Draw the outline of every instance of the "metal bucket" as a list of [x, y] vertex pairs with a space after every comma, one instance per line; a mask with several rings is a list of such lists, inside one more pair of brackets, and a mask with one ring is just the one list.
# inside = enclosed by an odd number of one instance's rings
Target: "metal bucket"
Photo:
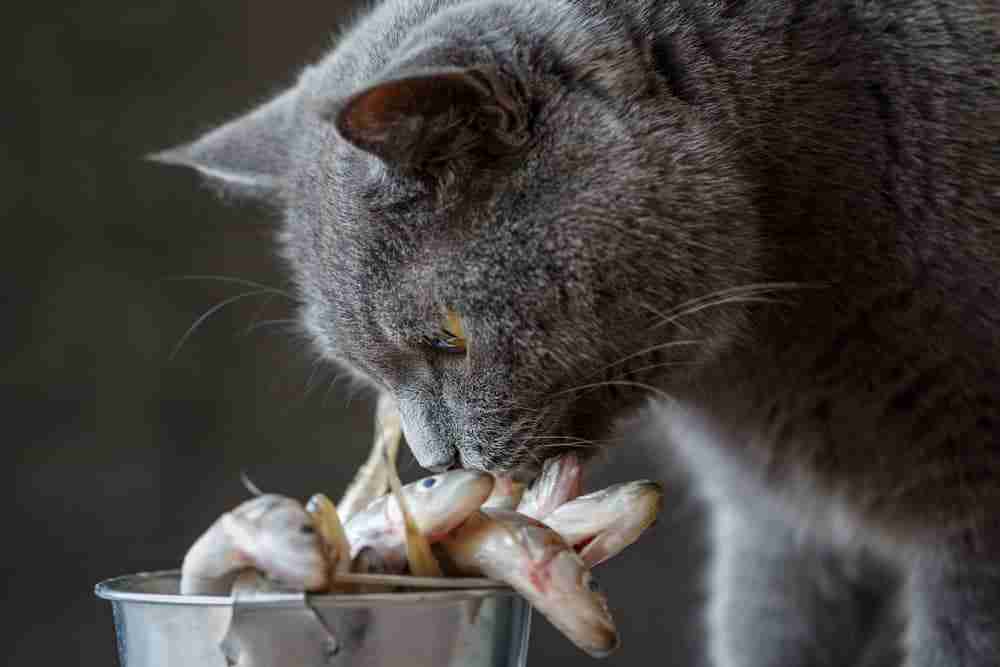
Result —
[[416, 592], [362, 595], [310, 595], [291, 593], [265, 593], [243, 600], [235, 608], [231, 597], [178, 595], [180, 575], [176, 570], [123, 576], [97, 584], [95, 594], [112, 601], [121, 667], [336, 667], [342, 665], [373, 667], [519, 667], [525, 665], [530, 625], [530, 605], [509, 589], [432, 590]]

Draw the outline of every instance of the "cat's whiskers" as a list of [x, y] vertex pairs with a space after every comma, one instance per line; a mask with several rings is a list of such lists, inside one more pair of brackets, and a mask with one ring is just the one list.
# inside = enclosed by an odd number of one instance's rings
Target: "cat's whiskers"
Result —
[[761, 303], [782, 303], [782, 301], [768, 297], [748, 296], [729, 296], [714, 301], [710, 301], [696, 305], [684, 310], [671, 315], [662, 314], [656, 311], [652, 311], [658, 316], [661, 317], [661, 321], [651, 327], [651, 331], [671, 324], [684, 328], [682, 324], [678, 325], [677, 323], [681, 318], [693, 315], [704, 310], [722, 305], [732, 304]]
[[343, 378], [347, 378], [347, 385], [346, 396], [344, 396], [344, 409], [348, 409], [355, 397], [360, 393], [362, 389], [368, 389], [367, 385], [362, 384], [353, 373], [346, 371], [336, 372], [330, 381], [324, 394], [321, 405], [325, 407], [333, 390], [339, 381]]
[[676, 347], [691, 346], [701, 344], [703, 340], [688, 339], [684, 340], [670, 341], [651, 346], [641, 350], [629, 354], [592, 372], [591, 375], [596, 375], [638, 357]]
[[610, 451], [610, 447], [596, 444], [589, 446], [585, 444], [555, 444], [536, 447], [535, 449], [539, 454], [539, 456], [543, 461], [551, 456], [558, 456], [568, 451], [578, 451], [585, 452], [584, 456], [590, 460], [596, 460], [605, 462], [609, 461], [608, 455]]
[[552, 406], [546, 406], [528, 417], [519, 419], [514, 422], [511, 427], [512, 435], [522, 441], [525, 436], [519, 434], [534, 433], [541, 429], [545, 423], [550, 421], [556, 411]]
[[514, 433], [521, 433], [537, 431], [548, 420], [560, 411], [560, 406], [542, 401], [540, 406], [527, 406], [512, 400], [496, 407], [477, 411], [477, 415], [481, 418], [496, 415], [508, 416], [507, 420], [500, 418], [503, 423], [511, 422], [511, 426], [507, 427]]
[[307, 396], [321, 383], [315, 382], [320, 373], [325, 372], [330, 372], [331, 369], [324, 363], [325, 360], [321, 357], [317, 355], [311, 365], [311, 369], [305, 384], [304, 395]]
[[597, 448], [611, 442], [611, 440], [596, 440], [585, 438], [570, 436], [548, 435], [543, 435], [539, 436], [534, 436], [522, 437], [521, 440], [525, 442], [531, 442], [537, 440], [541, 440], [546, 441], [534, 447], [539, 449], [557, 447], [570, 444], [585, 447], [592, 447]]
[[282, 318], [276, 319], [258, 321], [251, 324], [244, 330], [243, 334], [248, 335], [257, 332], [258, 330], [270, 327], [278, 327], [281, 325], [286, 325], [290, 331], [298, 330], [300, 322], [298, 318]]
[[517, 412], [532, 413], [547, 409], [544, 407], [530, 406], [512, 400], [508, 400], [494, 407], [488, 408], [477, 408], [477, 414], [482, 415], [490, 415], [495, 414]]
[[[788, 303], [779, 299], [763, 296], [769, 293], [820, 286], [804, 283], [765, 283], [751, 284], [718, 290], [686, 301], [664, 312], [647, 303], [640, 305], [658, 317], [659, 321], [652, 325], [650, 332], [670, 324], [677, 324], [679, 320], [707, 309], [725, 305], [745, 303]], [[697, 339], [678, 340], [663, 342], [629, 354], [592, 372], [591, 377], [639, 357], [679, 347], [697, 346], [705, 341]], [[617, 380], [634, 374], [672, 365], [688, 365], [696, 362], [684, 361], [661, 363], [628, 370], [612, 376], [610, 380]]]
[[537, 451], [548, 450], [583, 450], [591, 452], [594, 451], [603, 451], [608, 443], [603, 443], [592, 441], [585, 439], [571, 439], [564, 442], [555, 442], [536, 445], [532, 446], [532, 449]]
[[631, 375], [635, 375], [661, 368], [691, 366], [698, 366], [700, 362], [692, 360], [690, 361], [670, 361], [653, 364], [648, 365], [633, 369], [628, 369], [608, 379], [615, 380], [626, 378]]
[[824, 286], [818, 283], [788, 282], [766, 282], [764, 283], [750, 283], [734, 287], [724, 288], [695, 297], [679, 304], [672, 308], [671, 312], [682, 310], [697, 303], [708, 301], [718, 298], [746, 294], [758, 294], [814, 288], [818, 288]]
[[[248, 297], [265, 295], [269, 296], [252, 320], [256, 318], [273, 297], [279, 296], [297, 305], [300, 301], [291, 291], [252, 280], [229, 276], [206, 274], [189, 274], [167, 277], [167, 281], [212, 281], [252, 288], [251, 290], [223, 300], [210, 308], [200, 316], [196, 320], [180, 338], [172, 350], [169, 359], [173, 360], [196, 330], [213, 315], [229, 305]], [[246, 335], [258, 327], [254, 321], [243, 334]], [[297, 320], [290, 319], [286, 320], [272, 320], [273, 323], [281, 322], [292, 323]]]
[[592, 443], [584, 441], [569, 441], [564, 443], [559, 442], [533, 446], [531, 449], [535, 451], [552, 450], [564, 451], [572, 450], [602, 451], [606, 448], [597, 443]]
[[227, 306], [249, 297], [270, 294], [281, 293], [271, 288], [265, 288], [242, 293], [226, 299], [215, 305], [199, 316], [183, 335], [173, 349], [169, 357], [172, 362], [182, 347], [198, 328], [202, 324], [213, 315]]
[[663, 313], [645, 302], [642, 306], [660, 318], [660, 322], [652, 326], [651, 330], [675, 323], [682, 318], [716, 306], [739, 303], [787, 303], [783, 301], [762, 296], [770, 293], [823, 287], [819, 284], [791, 282], [777, 282], [773, 283], [759, 283], [721, 289], [683, 302]]
[[672, 400], [669, 394], [654, 386], [644, 383], [635, 381], [615, 380], [607, 380], [603, 381], [590, 383], [559, 391], [549, 396], [549, 398], [553, 398], [572, 393], [597, 389], [602, 387], [615, 386], [623, 386], [643, 389], [657, 395], [665, 400]]
[[173, 276], [165, 279], [171, 281], [187, 281], [204, 280], [221, 282], [239, 285], [252, 288], [265, 290], [284, 297], [298, 304], [299, 300], [292, 292], [276, 287], [255, 281], [236, 277], [206, 274], [187, 274], [189, 275]]

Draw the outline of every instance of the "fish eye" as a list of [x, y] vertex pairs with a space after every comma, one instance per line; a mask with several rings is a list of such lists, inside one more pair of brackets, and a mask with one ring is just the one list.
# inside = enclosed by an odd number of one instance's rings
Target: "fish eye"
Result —
[[425, 488], [430, 488], [435, 485], [437, 481], [437, 477], [430, 477], [422, 480], [422, 486]]
[[315, 529], [313, 525], [309, 524], [305, 524], [300, 527], [300, 533], [310, 535], [315, 533]]

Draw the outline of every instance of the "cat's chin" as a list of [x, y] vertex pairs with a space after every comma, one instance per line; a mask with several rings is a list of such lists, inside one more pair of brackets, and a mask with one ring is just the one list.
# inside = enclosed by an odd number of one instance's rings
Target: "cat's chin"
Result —
[[509, 477], [517, 482], [529, 485], [538, 477], [541, 471], [541, 465], [533, 463], [529, 464], [523, 464], [506, 472], [500, 473], [504, 476]]
[[540, 458], [537, 453], [526, 450], [522, 453], [523, 457], [520, 461], [515, 458], [510, 461], [486, 467], [483, 470], [494, 475], [511, 479], [516, 482], [528, 485], [532, 484], [542, 471], [543, 464], [549, 459], [554, 458], [572, 452], [577, 456], [582, 466], [586, 467], [589, 461], [594, 457], [596, 449], [592, 447], [566, 447], [547, 450], [545, 458]]
[[464, 469], [478, 470], [489, 473], [495, 476], [507, 478], [520, 483], [529, 484], [537, 478], [541, 471], [543, 461], [536, 461], [526, 449], [500, 459], [470, 461], [463, 459], [460, 467]]
[[462, 466], [463, 468], [481, 470], [489, 473], [495, 476], [507, 478], [519, 483], [530, 484], [537, 478], [541, 471], [541, 463], [527, 462], [519, 463], [515, 462], [494, 464], [485, 466]]

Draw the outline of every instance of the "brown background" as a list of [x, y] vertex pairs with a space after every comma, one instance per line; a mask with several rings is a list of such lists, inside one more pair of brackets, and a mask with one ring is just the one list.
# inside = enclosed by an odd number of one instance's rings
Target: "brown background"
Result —
[[[3, 535], [8, 665], [115, 664], [110, 606], [91, 595], [94, 582], [127, 572], [177, 567], [186, 547], [218, 514], [247, 497], [237, 478], [242, 467], [265, 489], [302, 498], [319, 489], [337, 495], [370, 441], [370, 396], [356, 393], [331, 369], [316, 365], [307, 347], [279, 321], [290, 316], [287, 300], [267, 293], [248, 294], [207, 317], [172, 356], [173, 350], [201, 315], [218, 304], [255, 289], [232, 280], [283, 288], [288, 281], [272, 255], [273, 216], [259, 209], [217, 200], [186, 172], [144, 164], [142, 154], [188, 139], [270, 95], [292, 79], [297, 68], [324, 52], [349, 5], [331, 0], [315, 3], [220, 0], [201, 2], [16, 3], [6, 10], [0, 43], [9, 70], [1, 113], [5, 149], [0, 152], [0, 207], [5, 221], [2, 342], [5, 350], [0, 399], [15, 501]], [[689, 665], [698, 663], [701, 542], [696, 506], [673, 484], [663, 518], [641, 544], [600, 569], [626, 644], [606, 665]], [[535, 665], [582, 665], [592, 662], [536, 616], [530, 660]], [[590, 483], [662, 476], [635, 445], [610, 452]], [[407, 454], [403, 466], [409, 479], [419, 472]]]

